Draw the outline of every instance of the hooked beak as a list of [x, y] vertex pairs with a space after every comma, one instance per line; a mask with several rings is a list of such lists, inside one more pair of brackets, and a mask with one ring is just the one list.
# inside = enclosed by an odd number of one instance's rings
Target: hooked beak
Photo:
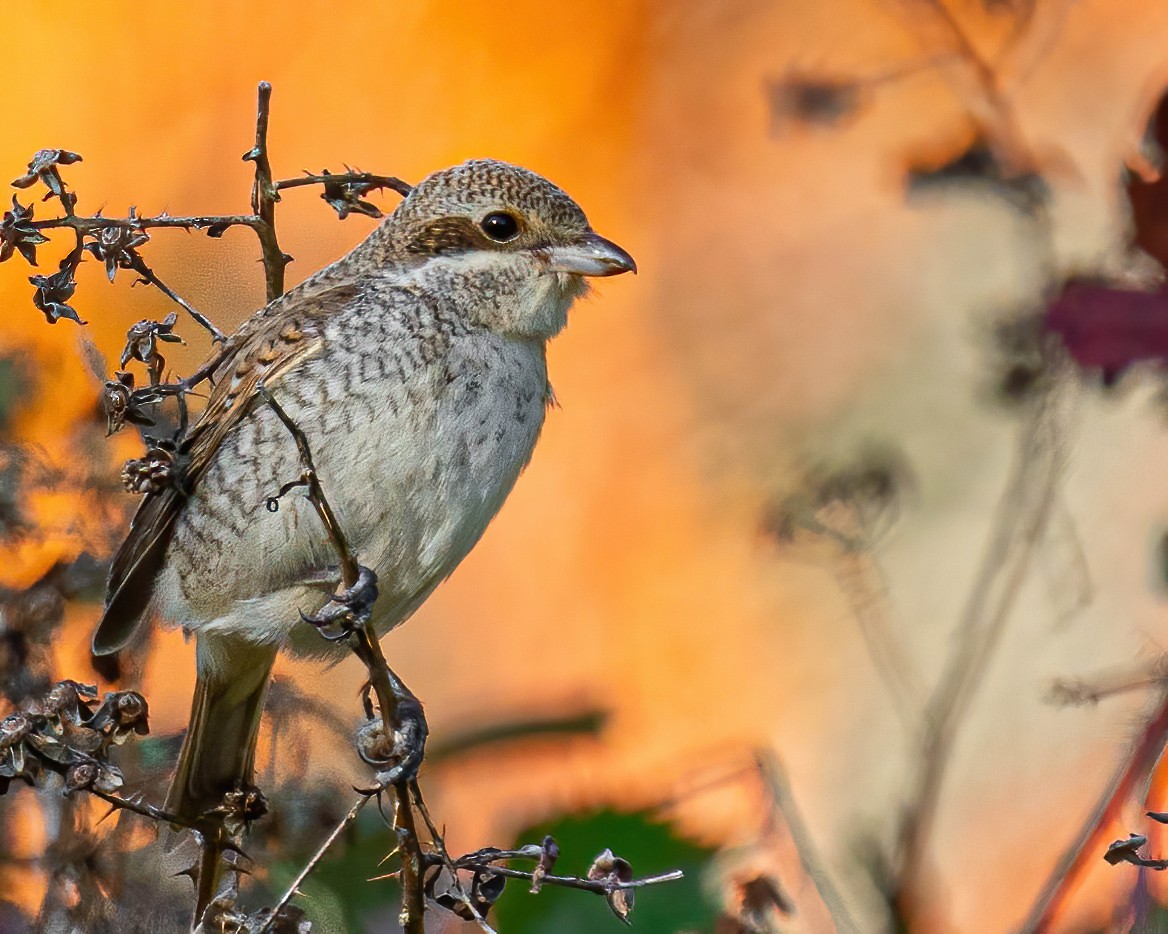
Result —
[[571, 244], [556, 246], [548, 251], [549, 271], [567, 273], [585, 276], [607, 277], [627, 272], [637, 273], [636, 263], [626, 251], [612, 242], [590, 231]]

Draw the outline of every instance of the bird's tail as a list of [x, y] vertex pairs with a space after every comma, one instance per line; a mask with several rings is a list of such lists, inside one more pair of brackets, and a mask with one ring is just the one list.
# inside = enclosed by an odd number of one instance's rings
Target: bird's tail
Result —
[[221, 803], [224, 793], [251, 782], [261, 715], [271, 671], [277, 651], [276, 646], [262, 645], [223, 633], [200, 633], [197, 645], [197, 680], [189, 725], [166, 801], [167, 812], [192, 821]]

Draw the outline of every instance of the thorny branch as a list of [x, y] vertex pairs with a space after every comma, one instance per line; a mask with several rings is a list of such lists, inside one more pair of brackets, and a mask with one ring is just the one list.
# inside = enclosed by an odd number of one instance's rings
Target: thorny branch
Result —
[[[358, 586], [363, 570], [353, 555], [343, 531], [321, 486], [307, 438], [267, 389], [260, 384], [256, 391], [288, 430], [294, 439], [300, 456], [302, 471], [300, 479], [283, 487], [278, 495], [269, 499], [268, 508], [278, 507], [278, 498], [301, 485], [306, 489], [306, 496], [317, 513], [340, 560], [342, 586], [350, 591]], [[409, 693], [399, 681], [396, 686], [368, 617], [372, 602], [370, 598], [366, 606], [354, 609], [343, 636], [351, 638], [354, 652], [367, 666], [370, 684], [377, 696], [385, 738], [393, 735], [398, 726], [396, 719], [400, 705], [399, 698]], [[390, 785], [396, 798], [395, 819], [401, 838], [403, 903], [402, 922], [406, 932], [421, 931], [424, 908], [421, 885], [421, 855], [410, 807], [408, 786], [404, 779]], [[361, 806], [355, 805], [349, 812], [354, 818]], [[306, 622], [315, 622], [311, 617], [305, 617]]]
[[275, 227], [275, 204], [280, 198], [274, 185], [267, 147], [267, 138], [270, 110], [271, 85], [267, 81], [259, 83], [255, 145], [242, 158], [255, 164], [255, 173], [251, 201], [253, 213], [258, 220], [255, 229], [260, 240], [266, 281], [267, 297], [269, 303], [284, 293], [284, 269], [293, 258], [281, 250], [277, 239]]
[[330, 833], [290, 884], [274, 908], [270, 917], [259, 930], [257, 934], [266, 934], [282, 911], [299, 892], [300, 887], [317, 866], [323, 857], [344, 831], [357, 817], [372, 796], [363, 794]]
[[[226, 336], [206, 317], [166, 284], [142, 260], [136, 249], [149, 238], [143, 232], [152, 229], [178, 229], [203, 231], [217, 239], [234, 226], [254, 230], [261, 245], [267, 295], [269, 302], [284, 292], [284, 271], [293, 258], [280, 249], [275, 230], [275, 206], [281, 190], [316, 185], [323, 187], [322, 197], [343, 218], [354, 212], [380, 218], [380, 210], [360, 198], [373, 190], [389, 189], [406, 196], [412, 187], [397, 177], [358, 172], [307, 174], [303, 177], [274, 180], [267, 147], [271, 86], [265, 81], [259, 85], [255, 145], [243, 157], [255, 165], [251, 214], [170, 216], [166, 211], [156, 216], [139, 216], [133, 207], [126, 218], [78, 215], [75, 211], [77, 196], [66, 188], [58, 167], [82, 161], [80, 155], [62, 150], [41, 150], [30, 163], [27, 172], [12, 183], [22, 189], [41, 181], [49, 191], [44, 198], [57, 198], [64, 209], [63, 215], [36, 221], [33, 206], [21, 206], [14, 195], [12, 209], [4, 213], [0, 226], [0, 263], [18, 252], [31, 264], [36, 265], [36, 247], [48, 241], [42, 231], [65, 228], [74, 231], [78, 248], [62, 262], [59, 284], [46, 282], [39, 287], [38, 297], [48, 286], [63, 295], [82, 257], [81, 247], [106, 261], [112, 282], [114, 268], [132, 269], [188, 312], [218, 343]], [[57, 303], [61, 311], [45, 311], [53, 322], [64, 316], [80, 321], [67, 303], [71, 290]], [[120, 233], [126, 237], [142, 237], [136, 241], [120, 240], [115, 235]], [[119, 247], [112, 256], [106, 249], [111, 243]]]
[[[358, 750], [363, 760], [380, 768], [377, 786], [366, 790], [327, 837], [286, 892], [261, 930], [266, 932], [347, 825], [353, 822], [369, 799], [387, 791], [393, 795], [400, 867], [397, 873], [403, 892], [401, 923], [407, 934], [424, 932], [425, 895], [432, 895], [437, 873], [426, 881], [427, 868], [445, 869], [451, 877], [449, 893], [434, 900], [494, 934], [485, 917], [509, 877], [531, 879], [536, 892], [542, 883], [565, 885], [603, 894], [618, 917], [625, 921], [632, 908], [631, 888], [681, 878], [680, 871], [644, 880], [632, 880], [629, 864], [607, 851], [595, 860], [588, 879], [550, 876], [552, 839], [546, 839], [533, 874], [492, 865], [502, 857], [476, 862], [472, 855], [453, 862], [426, 805], [415, 777], [422, 758], [427, 731], [420, 702], [387, 665], [371, 621], [372, 604], [376, 596], [376, 575], [359, 564], [323, 489], [307, 437], [267, 388], [260, 384], [256, 391], [294, 438], [301, 465], [301, 475], [268, 500], [268, 509], [278, 509], [279, 499], [300, 486], [319, 517], [341, 565], [341, 590], [317, 616], [303, 616], [328, 639], [347, 638], [354, 653], [366, 665], [369, 689], [376, 698], [381, 723], [372, 720], [372, 703], [366, 699], [366, 713], [373, 727], [358, 733]], [[273, 284], [282, 288], [283, 267], [289, 258], [279, 250], [274, 230], [274, 206], [279, 190], [319, 182], [325, 185], [324, 196], [343, 219], [350, 210], [378, 216], [378, 212], [359, 197], [373, 188], [388, 187], [406, 195], [410, 188], [397, 178], [351, 173], [343, 188], [330, 173], [273, 184], [265, 145], [271, 86], [261, 83], [256, 147], [245, 156], [257, 164], [252, 208], [265, 222], [268, 239], [261, 233], [271, 301]], [[430, 854], [422, 850], [414, 819], [415, 806], [427, 826], [433, 848]], [[459, 877], [460, 868], [474, 871], [469, 894]], [[339, 637], [325, 631], [331, 626], [340, 626]], [[505, 858], [531, 857], [528, 852]]]

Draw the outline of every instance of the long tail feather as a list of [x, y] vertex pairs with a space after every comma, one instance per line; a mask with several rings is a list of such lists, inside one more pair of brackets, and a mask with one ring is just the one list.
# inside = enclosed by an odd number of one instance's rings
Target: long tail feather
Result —
[[192, 821], [221, 803], [224, 793], [251, 782], [261, 715], [271, 671], [277, 651], [274, 646], [257, 645], [237, 637], [216, 633], [203, 633], [198, 636], [198, 675], [189, 726], [166, 801], [166, 811]]

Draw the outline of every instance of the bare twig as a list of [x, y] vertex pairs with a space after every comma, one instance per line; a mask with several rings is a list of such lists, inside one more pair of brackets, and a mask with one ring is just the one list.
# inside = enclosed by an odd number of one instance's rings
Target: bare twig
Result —
[[443, 837], [431, 817], [418, 784], [416, 780], [408, 782], [415, 804], [426, 826], [438, 858], [451, 876], [451, 884], [455, 895], [466, 908], [479, 927], [488, 934], [496, 934], [493, 927], [487, 922], [472, 901], [458, 875], [458, 870], [447, 849]]
[[774, 755], [768, 751], [760, 750], [755, 753], [755, 765], [775, 810], [783, 819], [794, 845], [804, 871], [813, 883], [839, 934], [850, 934], [861, 930], [853, 918], [843, 897], [832, 882], [830, 872], [823, 864], [811, 835], [794, 800], [785, 771]]
[[[593, 880], [572, 876], [542, 875], [541, 884], [552, 885], [586, 891], [606, 896], [616, 891], [633, 889], [675, 881], [685, 878], [682, 870], [673, 870], [665, 873], [624, 882]], [[478, 860], [465, 857], [455, 862], [460, 868], [469, 869], [479, 868], [504, 877], [533, 881], [535, 873], [495, 865], [493, 860]]]
[[266, 934], [279, 916], [282, 909], [298, 894], [299, 888], [313, 871], [327, 852], [347, 827], [356, 819], [360, 812], [374, 795], [362, 794], [333, 829], [289, 886], [276, 905], [272, 909], [270, 917], [260, 929], [258, 934]]
[[1059, 678], [1052, 683], [1046, 697], [1047, 702], [1060, 706], [1081, 706], [1098, 703], [1103, 700], [1121, 694], [1144, 690], [1151, 687], [1163, 686], [1168, 679], [1163, 658], [1152, 665], [1141, 665], [1090, 678]]
[[259, 84], [255, 146], [243, 155], [244, 161], [252, 161], [255, 165], [255, 178], [252, 191], [252, 208], [258, 222], [254, 227], [259, 237], [262, 251], [268, 302], [272, 301], [284, 293], [284, 271], [291, 258], [280, 249], [275, 228], [275, 204], [280, 198], [273, 181], [267, 146], [267, 135], [270, 112], [271, 84], [265, 81]]
[[223, 342], [227, 336], [204, 315], [193, 307], [189, 302], [164, 283], [142, 259], [136, 251], [129, 251], [130, 269], [137, 273], [148, 283], [157, 288], [188, 312], [193, 319], [210, 333], [215, 342]]
[[413, 186], [394, 176], [382, 176], [371, 173], [359, 172], [347, 172], [334, 174], [307, 174], [301, 177], [277, 180], [271, 184], [275, 191], [279, 191], [291, 188], [320, 184], [361, 185], [380, 188], [388, 188], [403, 196], [409, 195]]
[[347, 586], [351, 587], [357, 582], [360, 568], [350, 548], [346, 537], [321, 487], [307, 438], [304, 433], [262, 383], [256, 385], [256, 393], [273, 411], [292, 436], [297, 447], [301, 463], [301, 479], [295, 484], [306, 488], [306, 496], [316, 511], [340, 560], [342, 581]]

